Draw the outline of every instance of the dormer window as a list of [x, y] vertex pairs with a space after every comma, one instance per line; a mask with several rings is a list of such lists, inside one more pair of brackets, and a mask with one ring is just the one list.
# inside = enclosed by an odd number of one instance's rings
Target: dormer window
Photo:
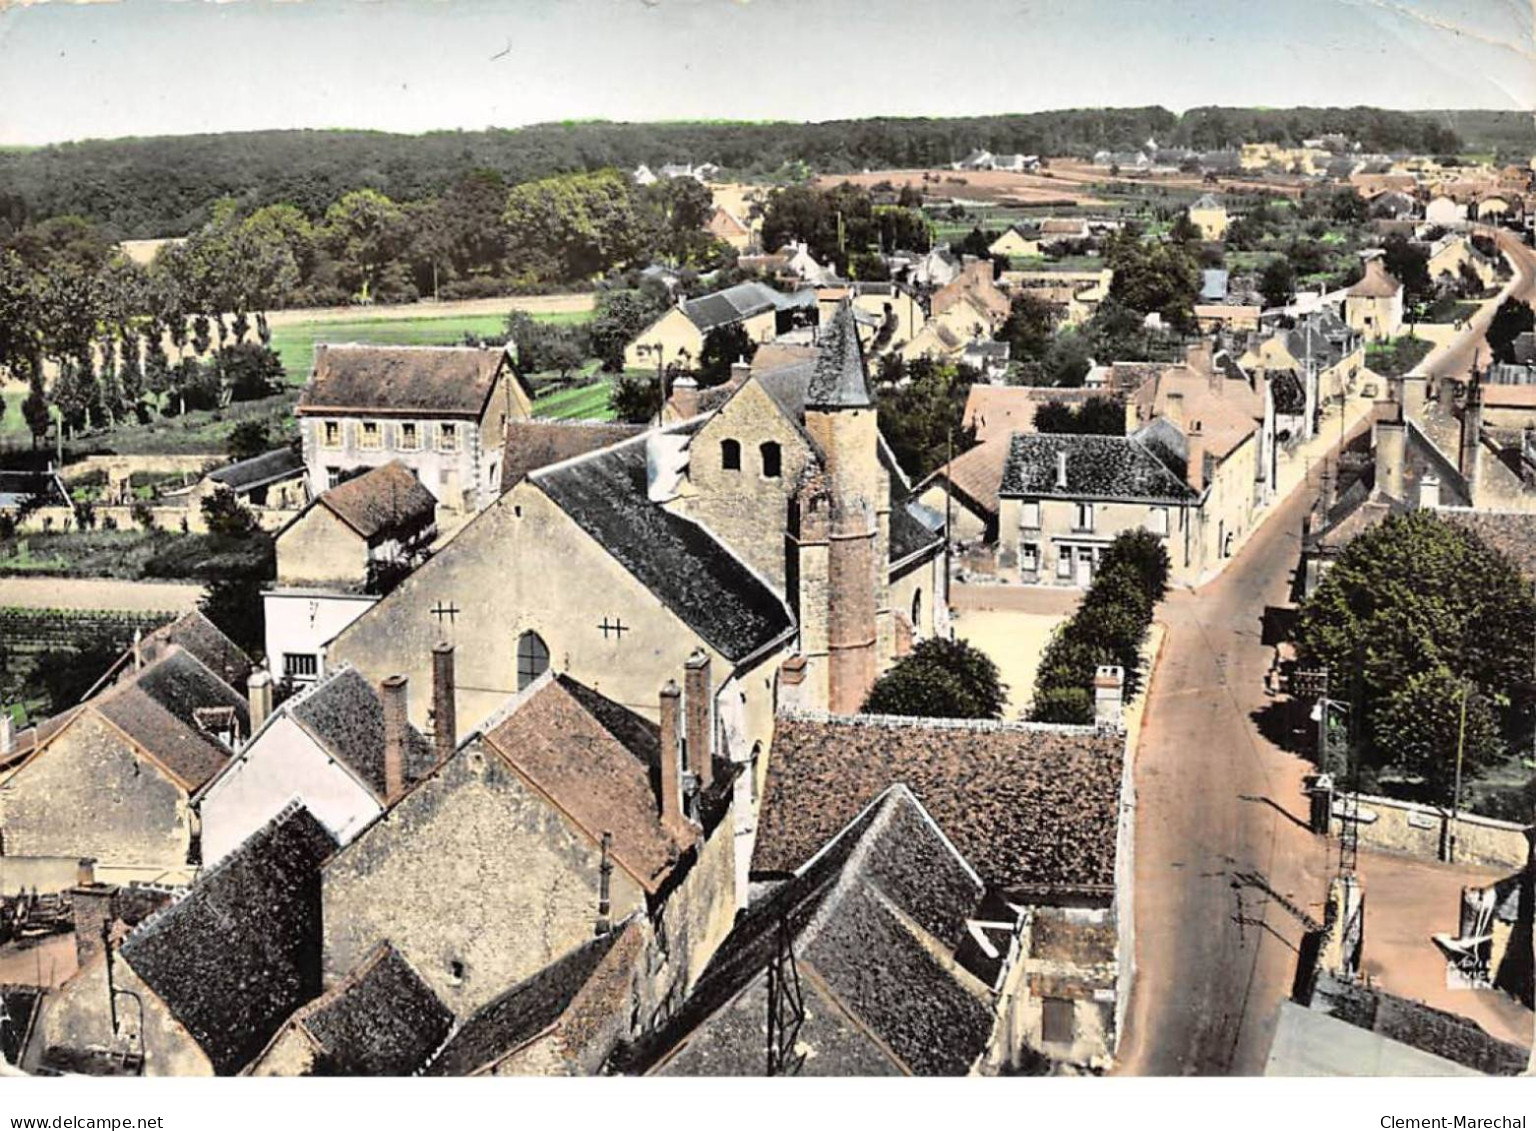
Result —
[[774, 479], [780, 478], [782, 473], [782, 457], [781, 446], [776, 442], [769, 441], [760, 445], [760, 453], [762, 464], [762, 473], [765, 478]]
[[721, 440], [720, 449], [722, 470], [729, 471], [739, 471], [741, 467], [741, 446], [738, 440], [732, 439]]

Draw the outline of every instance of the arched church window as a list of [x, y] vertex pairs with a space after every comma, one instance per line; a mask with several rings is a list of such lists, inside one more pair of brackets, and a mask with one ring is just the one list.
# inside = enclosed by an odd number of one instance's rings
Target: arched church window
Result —
[[518, 676], [517, 689], [523, 691], [549, 668], [549, 652], [546, 643], [536, 632], [528, 631], [519, 636], [517, 647], [517, 670]]

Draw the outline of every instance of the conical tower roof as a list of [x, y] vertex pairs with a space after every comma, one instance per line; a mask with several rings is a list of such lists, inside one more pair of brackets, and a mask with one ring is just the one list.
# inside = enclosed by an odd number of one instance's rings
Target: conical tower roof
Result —
[[849, 408], [870, 407], [872, 403], [866, 376], [864, 357], [850, 302], [844, 300], [838, 307], [823, 332], [813, 374], [810, 380], [806, 402], [808, 408]]

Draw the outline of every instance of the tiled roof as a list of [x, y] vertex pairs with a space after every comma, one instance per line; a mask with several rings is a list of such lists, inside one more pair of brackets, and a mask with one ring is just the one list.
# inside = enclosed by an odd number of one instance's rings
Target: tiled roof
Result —
[[237, 491], [250, 488], [300, 475], [304, 472], [305, 465], [301, 454], [291, 447], [284, 447], [258, 456], [219, 468], [209, 474], [209, 479]]
[[394, 535], [406, 536], [414, 534], [433, 523], [436, 512], [436, 499], [400, 461], [394, 460], [329, 489], [319, 496], [316, 503], [330, 510], [365, 540]]
[[435, 416], [478, 417], [485, 405], [506, 356], [504, 350], [476, 347], [381, 346], [321, 343], [315, 347], [315, 368], [295, 410], [301, 415], [346, 412]]
[[[689, 999], [667, 1025], [626, 1052], [619, 1065], [626, 1071], [697, 1075], [742, 1075], [763, 1073], [763, 1042], [757, 1024], [734, 1025], [743, 991], [760, 984], [786, 930], [803, 984], [831, 994], [836, 1007], [811, 1011], [796, 1043], [815, 1052], [800, 1063], [801, 1075], [835, 1075], [868, 1072], [869, 1040], [895, 1071], [927, 1076], [966, 1074], [988, 1045], [994, 1022], [992, 993], [957, 967], [953, 957], [967, 935], [966, 923], [983, 901], [984, 886], [909, 790], [897, 785], [877, 798], [831, 841], [803, 872], [751, 907], [719, 948]], [[820, 1025], [836, 1023], [839, 1010], [851, 1016], [865, 1037], [853, 1051], [825, 1039]]]
[[792, 873], [881, 793], [898, 782], [908, 787], [989, 886], [1011, 891], [1073, 889], [1107, 892], [1113, 887], [1124, 736], [1089, 728], [858, 716], [844, 717], [786, 715], [778, 719], [752, 864], [754, 873]]
[[141, 643], [141, 655], [147, 663], [157, 659], [164, 648], [173, 645], [179, 646], [194, 656], [232, 688], [238, 691], [244, 689], [254, 665], [247, 655], [199, 610], [193, 610], [145, 636]]
[[294, 1015], [294, 1024], [302, 1027], [318, 1049], [314, 1075], [341, 1076], [406, 1076], [418, 1071], [448, 1035], [454, 1016], [397, 951], [387, 941], [378, 946], [357, 971]]
[[[703, 528], [650, 501], [647, 492], [647, 439], [639, 437], [585, 457], [533, 473], [528, 480], [537, 486], [677, 616], [722, 655], [740, 661], [783, 635], [792, 625], [788, 610], [768, 586]], [[662, 434], [687, 435], [686, 426], [673, 426]]]
[[1347, 289], [1347, 297], [1389, 298], [1399, 293], [1403, 285], [1389, 273], [1380, 258], [1374, 258], [1366, 262], [1363, 278]]
[[527, 420], [508, 422], [502, 468], [502, 491], [509, 489], [531, 472], [543, 467], [582, 455], [636, 436], [645, 430], [645, 426], [612, 422]]
[[978, 383], [970, 386], [962, 420], [962, 429], [974, 429], [977, 441], [981, 442], [1010, 435], [1014, 431], [1033, 431], [1035, 415], [1041, 405], [1054, 402], [1077, 406], [1093, 398], [1107, 396], [1104, 389], [993, 385]]
[[1437, 512], [1440, 517], [1476, 535], [1484, 544], [1503, 554], [1529, 579], [1536, 580], [1536, 513], [1477, 510], [1446, 508]]
[[[282, 707], [332, 755], [362, 780], [381, 801], [385, 799], [383, 706], [376, 688], [350, 665], [339, 670]], [[434, 766], [434, 752], [430, 743], [408, 723], [405, 764], [407, 782], [424, 777]]]
[[294, 803], [194, 885], [183, 898], [145, 921], [121, 944], [120, 954], [203, 1050], [218, 1075], [233, 1075], [255, 1057], [294, 1010], [315, 997], [321, 990], [321, 906], [320, 863], [337, 846], [325, 829], [307, 810]]
[[[558, 1028], [613, 953], [632, 958], [641, 928], [636, 918], [574, 950], [480, 1008], [457, 1028], [432, 1060], [424, 1075], [448, 1077], [469, 1076], [486, 1070], [551, 1029]], [[622, 1015], [626, 1002], [609, 1002], [615, 1013]], [[629, 984], [627, 977], [622, 980], [627, 992]]]
[[231, 751], [198, 724], [198, 711], [223, 708], [232, 713], [241, 736], [249, 735], [247, 700], [186, 651], [173, 645], [162, 657], [100, 695], [89, 705], [168, 769], [191, 793], [219, 771], [231, 756]]
[[1004, 435], [979, 444], [958, 456], [930, 475], [924, 487], [938, 480], [947, 480], [955, 493], [961, 496], [972, 509], [994, 518], [999, 512], [999, 492], [1008, 455], [1011, 449], [1011, 436]]
[[[1193, 502], [1200, 496], [1138, 438], [1090, 435], [1021, 433], [1013, 435], [999, 490], [1001, 495], [1079, 498], [1099, 500], [1140, 500], [1180, 503]], [[1058, 484], [1059, 458], [1066, 454], [1065, 486]]]
[[854, 408], [869, 407], [872, 403], [867, 381], [863, 352], [850, 304], [844, 303], [839, 305], [822, 332], [819, 348], [806, 396], [805, 405], [816, 408]]
[[659, 729], [653, 723], [564, 675], [552, 674], [519, 697], [509, 714], [487, 729], [484, 740], [597, 842], [610, 832], [612, 858], [649, 892], [657, 891], [683, 850], [661, 823], [658, 807], [660, 751]]
[[[1202, 436], [1206, 451], [1218, 459], [1224, 459], [1259, 430], [1264, 414], [1263, 394], [1245, 378], [1236, 378], [1221, 373], [1202, 373], [1188, 366], [1173, 366], [1162, 371], [1154, 380], [1142, 385], [1131, 398], [1143, 411], [1143, 417], [1173, 418], [1180, 426]], [[1236, 364], [1224, 352], [1216, 363], [1225, 369]]]

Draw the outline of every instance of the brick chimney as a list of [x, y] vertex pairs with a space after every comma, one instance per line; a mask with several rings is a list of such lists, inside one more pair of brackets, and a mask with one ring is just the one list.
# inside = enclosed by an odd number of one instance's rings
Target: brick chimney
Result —
[[712, 782], [713, 742], [713, 706], [709, 655], [700, 649], [694, 652], [685, 663], [685, 681], [684, 694], [685, 730], [688, 770], [695, 774], [701, 791], [708, 788]]
[[261, 667], [252, 670], [248, 680], [248, 699], [250, 731], [253, 737], [273, 711], [273, 683], [270, 673]]
[[660, 784], [659, 813], [663, 827], [675, 835], [687, 837], [691, 830], [683, 811], [682, 772], [680, 742], [680, 706], [681, 692], [674, 681], [669, 680], [660, 693], [659, 711], [660, 723]]
[[1096, 669], [1094, 680], [1094, 722], [1097, 727], [1119, 729], [1123, 724], [1124, 671], [1120, 666], [1102, 665]]
[[456, 692], [453, 644], [441, 641], [433, 648], [432, 659], [433, 683], [432, 687], [434, 752], [436, 761], [441, 762], [451, 755], [457, 747], [456, 722]]
[[384, 772], [385, 804], [392, 804], [402, 796], [405, 790], [405, 746], [408, 730], [408, 678], [396, 673], [381, 682], [380, 689], [383, 712], [384, 746]]
[[671, 387], [670, 406], [671, 413], [677, 420], [686, 420], [698, 415], [700, 408], [700, 390], [696, 380], [688, 376], [679, 376], [673, 380]]

